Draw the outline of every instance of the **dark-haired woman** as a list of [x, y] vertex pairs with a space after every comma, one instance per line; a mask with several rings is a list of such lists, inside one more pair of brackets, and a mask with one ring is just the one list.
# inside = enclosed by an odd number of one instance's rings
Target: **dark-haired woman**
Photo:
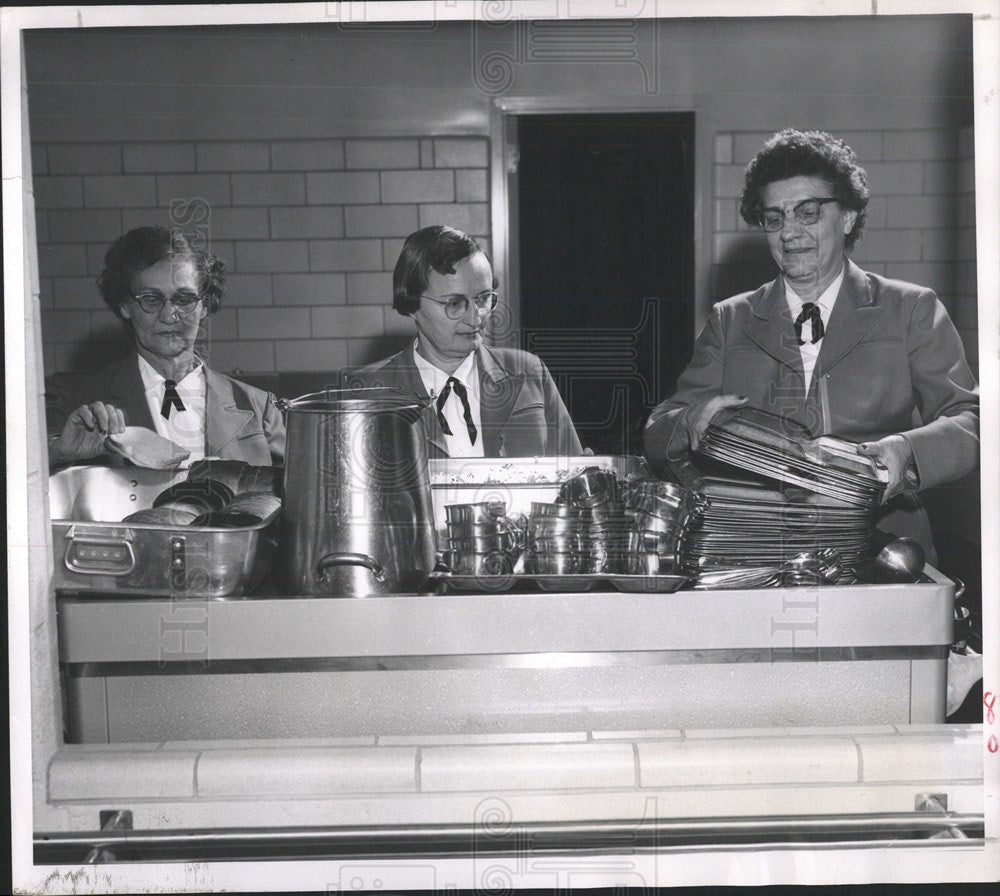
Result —
[[135, 350], [123, 360], [95, 372], [55, 374], [46, 381], [46, 398], [50, 468], [71, 463], [84, 463], [109, 454], [126, 454], [115, 442], [128, 426], [144, 427], [178, 446], [177, 454], [190, 462], [206, 457], [245, 461], [255, 465], [281, 464], [284, 455], [285, 433], [282, 418], [270, 394], [209, 369], [194, 350], [203, 319], [220, 308], [225, 265], [219, 258], [191, 246], [181, 234], [159, 227], [139, 227], [121, 236], [109, 247], [98, 283], [103, 299], [129, 330]]
[[846, 255], [863, 230], [869, 194], [866, 175], [849, 146], [826, 133], [786, 129], [770, 138], [747, 167], [740, 212], [747, 223], [761, 228], [781, 275], [772, 283], [715, 304], [673, 395], [652, 411], [644, 434], [644, 452], [653, 461], [676, 457], [696, 445], [714, 415], [724, 408], [747, 404], [798, 422], [814, 435], [829, 434], [859, 443], [858, 452], [876, 458], [889, 470], [889, 483], [878, 524], [886, 531], [918, 538], [933, 558], [928, 520], [913, 492], [957, 479], [977, 468], [979, 452], [978, 387], [968, 365], [961, 339], [933, 290], [860, 270]]
[[508, 457], [553, 455], [570, 456], [582, 454], [579, 438], [549, 371], [537, 356], [517, 349], [485, 347], [483, 339], [498, 301], [496, 279], [487, 255], [472, 237], [451, 227], [434, 224], [408, 236], [395, 267], [393, 277], [393, 308], [414, 320], [417, 333], [414, 342], [395, 355], [348, 375], [347, 386], [384, 386], [404, 389], [430, 399], [426, 414], [428, 457]]

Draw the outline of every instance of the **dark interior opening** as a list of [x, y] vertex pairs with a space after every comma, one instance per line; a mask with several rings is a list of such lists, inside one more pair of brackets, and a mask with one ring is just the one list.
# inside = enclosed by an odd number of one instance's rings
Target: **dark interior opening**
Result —
[[692, 351], [694, 329], [694, 113], [561, 114], [519, 116], [518, 221], [521, 309], [525, 348], [540, 356], [551, 370], [585, 446], [600, 454], [640, 453], [642, 425], [649, 410], [670, 391]]

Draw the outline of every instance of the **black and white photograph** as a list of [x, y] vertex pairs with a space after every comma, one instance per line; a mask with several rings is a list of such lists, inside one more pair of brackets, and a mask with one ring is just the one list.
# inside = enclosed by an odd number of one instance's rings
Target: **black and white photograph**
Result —
[[410, 892], [890, 885], [972, 886], [1000, 879], [1000, 401], [1000, 0], [690, 3], [679, 0], [352, 0], [348, 2], [18, 7], [2, 8], [3, 211], [11, 868], [13, 893]]

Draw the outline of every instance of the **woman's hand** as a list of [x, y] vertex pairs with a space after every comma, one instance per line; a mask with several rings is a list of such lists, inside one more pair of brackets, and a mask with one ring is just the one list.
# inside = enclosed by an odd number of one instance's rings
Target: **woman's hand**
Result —
[[124, 412], [113, 405], [98, 400], [79, 407], [70, 414], [59, 437], [49, 444], [50, 467], [54, 465], [93, 458], [104, 451], [107, 436], [124, 432], [126, 426]]
[[744, 406], [749, 401], [747, 397], [729, 394], [715, 396], [703, 404], [694, 405], [689, 409], [686, 422], [691, 450], [696, 450], [703, 434], [712, 420], [720, 411], [730, 408]]
[[857, 453], [873, 458], [888, 470], [889, 475], [888, 484], [881, 503], [884, 503], [903, 491], [906, 486], [914, 484], [914, 477], [908, 479], [907, 474], [913, 461], [913, 453], [909, 441], [901, 435], [894, 434], [874, 442], [858, 444]]

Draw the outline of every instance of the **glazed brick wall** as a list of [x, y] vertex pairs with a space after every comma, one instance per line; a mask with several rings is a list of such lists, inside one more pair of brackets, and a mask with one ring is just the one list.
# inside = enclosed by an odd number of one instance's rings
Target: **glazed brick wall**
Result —
[[[226, 314], [210, 319], [203, 348], [216, 368], [237, 373], [324, 372], [368, 362], [397, 347], [412, 325], [390, 308], [391, 271], [406, 234], [429, 223], [448, 222], [489, 242], [489, 145], [484, 137], [440, 137], [108, 143], [37, 143], [33, 155], [46, 372], [91, 368], [124, 351], [121, 329], [101, 301], [94, 284], [108, 244], [121, 233], [140, 224], [159, 223], [205, 239], [228, 263]], [[856, 131], [843, 133], [869, 172], [873, 196], [865, 234], [852, 255], [869, 270], [928, 285], [937, 291], [959, 329], [974, 371], [978, 363], [973, 130], [961, 129]], [[769, 133], [727, 130], [714, 137], [712, 301], [772, 279], [774, 269], [761, 239], [739, 219], [738, 204], [744, 167]]]
[[128, 343], [95, 287], [107, 247], [122, 232], [145, 223], [176, 227], [190, 237], [207, 243], [228, 265], [224, 309], [207, 321], [202, 350], [216, 369], [249, 375], [282, 372], [326, 373], [377, 359], [398, 345], [413, 326], [391, 309], [391, 272], [406, 235], [427, 223], [448, 223], [469, 231], [489, 247], [488, 141], [481, 137], [420, 137], [408, 138], [100, 143], [36, 143], [32, 150], [38, 236], [45, 371], [89, 369], [123, 353]]
[[[962, 337], [971, 367], [978, 371], [978, 346], [973, 128], [956, 129], [857, 131], [837, 134], [853, 148], [867, 172], [872, 195], [864, 234], [851, 253], [853, 258], [862, 268], [894, 278], [911, 281], [934, 289], [951, 316]], [[713, 300], [721, 299], [774, 278], [774, 269], [762, 238], [742, 221], [738, 211], [744, 168], [770, 133], [758, 132], [727, 132], [716, 135], [714, 146], [714, 204], [715, 240], [712, 257]]]

